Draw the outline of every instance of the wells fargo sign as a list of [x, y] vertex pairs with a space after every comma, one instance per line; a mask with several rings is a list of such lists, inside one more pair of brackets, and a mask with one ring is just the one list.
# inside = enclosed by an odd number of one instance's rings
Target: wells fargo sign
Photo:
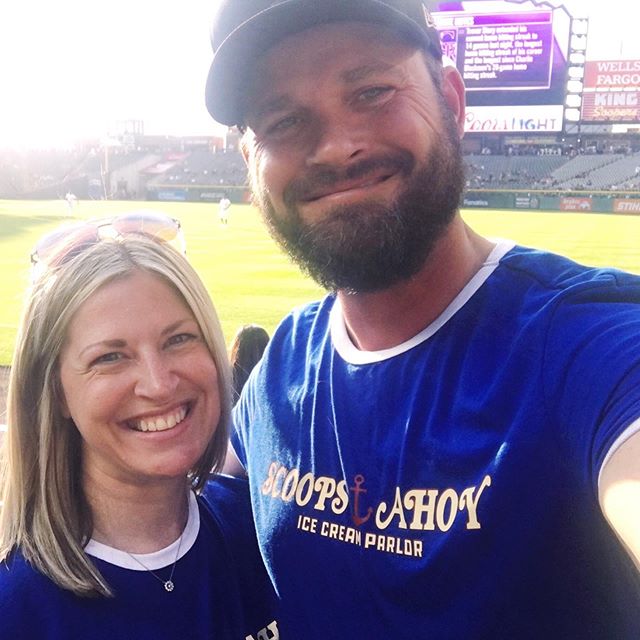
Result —
[[597, 90], [623, 88], [636, 88], [640, 86], [640, 60], [620, 60], [616, 61], [590, 61], [585, 63], [584, 90], [593, 89]]

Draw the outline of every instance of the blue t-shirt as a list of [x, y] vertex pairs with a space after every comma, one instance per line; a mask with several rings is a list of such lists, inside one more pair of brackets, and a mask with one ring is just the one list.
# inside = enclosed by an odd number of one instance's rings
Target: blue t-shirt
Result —
[[[0, 638], [26, 640], [242, 640], [260, 637], [277, 638], [277, 620], [274, 595], [258, 551], [252, 526], [246, 481], [220, 476], [208, 483], [195, 508], [199, 527], [193, 523], [192, 513], [183, 537], [186, 549], [177, 562], [173, 576], [174, 590], [168, 593], [159, 581], [139, 566], [123, 568], [92, 555], [93, 561], [115, 593], [113, 598], [82, 598], [58, 587], [51, 580], [35, 570], [17, 553], [0, 566]], [[176, 552], [169, 551], [170, 564], [154, 572], [164, 580], [169, 576]], [[104, 546], [90, 543], [88, 550], [93, 547], [100, 556], [107, 553]], [[121, 552], [110, 550], [114, 557], [121, 556]]]
[[249, 474], [259, 545], [283, 606], [280, 616], [282, 636], [298, 639], [355, 638], [395, 640], [589, 638], [627, 640], [640, 638], [640, 578], [600, 511], [597, 492], [599, 470], [612, 445], [640, 423], [640, 278], [616, 271], [584, 268], [564, 258], [502, 243], [439, 318], [406, 343], [381, 352], [359, 352], [350, 341], [335, 296], [295, 311], [278, 327], [259, 366], [250, 379], [235, 411], [234, 448]]

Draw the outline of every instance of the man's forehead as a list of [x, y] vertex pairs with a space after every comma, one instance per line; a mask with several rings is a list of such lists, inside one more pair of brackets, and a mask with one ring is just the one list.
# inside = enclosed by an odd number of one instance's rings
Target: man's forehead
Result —
[[345, 51], [369, 52], [372, 56], [380, 49], [391, 46], [403, 46], [415, 48], [417, 44], [411, 43], [395, 30], [378, 24], [365, 22], [347, 21], [317, 25], [287, 36], [269, 48], [257, 62], [275, 57], [279, 54], [303, 56], [323, 55], [325, 50], [333, 50], [336, 46]]
[[[382, 27], [365, 23], [347, 23], [318, 26], [288, 37], [273, 47], [256, 63], [246, 87], [247, 111], [254, 113], [262, 111], [264, 107], [277, 108], [286, 99], [279, 94], [278, 87], [289, 85], [295, 80], [312, 84], [323, 75], [330, 74], [335, 80], [347, 85], [381, 73], [393, 73], [400, 62], [416, 51], [416, 47], [407, 43], [392, 32]], [[260, 106], [250, 104], [259, 100]]]

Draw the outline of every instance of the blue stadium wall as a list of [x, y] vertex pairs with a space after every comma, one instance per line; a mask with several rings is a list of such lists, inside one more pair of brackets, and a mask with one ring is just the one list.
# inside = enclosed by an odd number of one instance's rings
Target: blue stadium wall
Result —
[[[636, 192], [616, 193], [600, 192], [592, 194], [585, 192], [558, 193], [545, 191], [507, 190], [486, 190], [478, 189], [465, 192], [462, 208], [481, 209], [527, 210], [592, 212], [601, 213], [618, 213], [634, 215], [640, 215], [640, 193]], [[192, 202], [218, 202], [225, 194], [233, 203], [249, 203], [251, 199], [250, 190], [244, 186], [184, 185], [147, 185], [147, 199], [155, 201]]]
[[225, 195], [234, 203], [246, 203], [250, 202], [250, 191], [246, 186], [204, 185], [159, 185], [147, 185], [146, 192], [146, 199], [153, 201], [194, 202], [217, 202]]
[[545, 211], [610, 213], [636, 215], [640, 215], [640, 193], [636, 192], [613, 193], [605, 192], [590, 193], [585, 191], [560, 193], [547, 191], [503, 190], [478, 190], [468, 190], [464, 195], [462, 207], [472, 209], [538, 210]]

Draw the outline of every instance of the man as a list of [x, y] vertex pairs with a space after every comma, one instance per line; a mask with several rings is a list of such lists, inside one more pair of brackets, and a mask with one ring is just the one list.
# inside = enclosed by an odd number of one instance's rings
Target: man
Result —
[[67, 212], [68, 216], [73, 216], [74, 211], [77, 200], [76, 196], [70, 191], [68, 191], [65, 196], [65, 199], [67, 203]]
[[640, 279], [617, 271], [588, 269], [561, 257], [482, 238], [465, 225], [457, 209], [464, 182], [460, 146], [464, 117], [464, 86], [456, 69], [442, 65], [438, 36], [419, 0], [223, 0], [213, 30], [214, 57], [207, 85], [207, 106], [219, 123], [240, 125], [254, 196], [274, 237], [307, 272], [332, 292], [324, 300], [294, 311], [276, 330], [261, 364], [246, 386], [235, 413], [234, 450], [250, 479], [254, 512], [263, 555], [283, 605], [281, 637], [313, 639], [639, 638], [640, 630], [640, 515]]
[[231, 206], [231, 202], [225, 193], [221, 199], [220, 199], [218, 207], [218, 215], [220, 224], [224, 225], [228, 225], [228, 213]]

